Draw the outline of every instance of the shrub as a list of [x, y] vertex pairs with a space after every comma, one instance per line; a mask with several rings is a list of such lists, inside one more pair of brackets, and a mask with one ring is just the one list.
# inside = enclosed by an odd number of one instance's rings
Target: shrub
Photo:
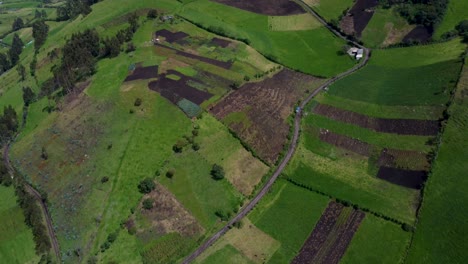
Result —
[[154, 200], [150, 198], [148, 198], [144, 200], [142, 204], [144, 209], [149, 210], [153, 208], [153, 206]]
[[105, 183], [109, 181], [109, 178], [106, 176], [105, 176], [101, 178], [101, 183]]
[[407, 232], [414, 232], [415, 230], [414, 226], [404, 223], [403, 225], [402, 223], [402, 229]]
[[175, 174], [175, 170], [176, 169], [173, 168], [169, 169], [166, 173], [166, 177], [172, 179]]
[[139, 191], [146, 194], [151, 192], [152, 191], [156, 188], [156, 186], [153, 180], [149, 178], [146, 178], [140, 182], [138, 186]]
[[217, 164], [214, 164], [212, 168], [211, 173], [212, 178], [216, 180], [220, 180], [224, 178], [225, 174], [223, 167]]
[[153, 19], [157, 18], [158, 14], [157, 10], [156, 9], [153, 9], [149, 10], [147, 14], [147, 18], [152, 19]]
[[192, 129], [192, 135], [194, 136], [198, 136], [199, 134], [199, 130], [198, 129], [194, 129], [193, 131]]
[[200, 148], [199, 144], [198, 143], [194, 143], [192, 144], [192, 148], [194, 151], [198, 151]]
[[140, 98], [136, 98], [134, 104], [134, 106], [139, 107], [137, 106], [141, 106], [142, 102], [142, 99]]
[[112, 232], [114, 233], [109, 234], [107, 238], [107, 240], [109, 243], [113, 243], [117, 238], [118, 233], [116, 232]]

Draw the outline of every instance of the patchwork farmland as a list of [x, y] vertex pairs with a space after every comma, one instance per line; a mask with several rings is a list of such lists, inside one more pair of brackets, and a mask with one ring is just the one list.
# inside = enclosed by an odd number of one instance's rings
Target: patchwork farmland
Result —
[[[0, 144], [3, 154], [0, 172], [0, 185], [0, 218], [4, 219], [0, 234], [0, 261], [11, 263], [369, 263], [463, 262], [464, 210], [463, 179], [467, 167], [460, 165], [464, 157], [464, 108], [466, 64], [462, 3], [441, 0], [421, 3], [366, 0], [283, 0], [265, 1], [232, 0], [86, 1], [64, 0], [41, 1], [0, 1], [0, 108]], [[45, 209], [38, 213], [21, 194], [23, 181], [40, 195]], [[427, 24], [414, 15], [415, 9], [425, 11], [436, 3], [441, 5], [437, 12], [426, 12]], [[363, 48], [363, 60], [347, 54], [351, 47]], [[35, 226], [39, 214], [45, 217], [49, 230]], [[47, 246], [48, 236], [56, 237], [59, 245]]]

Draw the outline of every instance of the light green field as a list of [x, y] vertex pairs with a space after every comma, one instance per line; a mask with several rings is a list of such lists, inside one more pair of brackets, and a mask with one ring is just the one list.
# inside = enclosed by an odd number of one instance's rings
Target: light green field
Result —
[[401, 263], [406, 247], [409, 243], [411, 237], [411, 233], [403, 231], [400, 225], [395, 224], [376, 217], [370, 214], [367, 214], [353, 238], [340, 263], [346, 264], [361, 263], [386, 263], [390, 264], [397, 263]]
[[388, 9], [378, 8], [374, 13], [371, 19], [365, 29], [363, 30], [361, 40], [369, 47], [383, 47], [401, 42], [406, 34], [410, 32], [414, 27], [414, 26], [408, 24], [408, 22], [404, 18], [399, 15], [397, 11], [393, 8]]
[[0, 226], [0, 260], [4, 263], [20, 264], [27, 263], [38, 263], [39, 258], [35, 253], [35, 244], [33, 240], [33, 235], [31, 230], [24, 222], [24, 217], [22, 209], [17, 205], [16, 198], [13, 187], [6, 187], [0, 184], [0, 220], [2, 224]]
[[305, 3], [310, 6], [316, 11], [324, 18], [328, 21], [337, 20], [342, 13], [352, 7], [354, 3], [353, 0], [304, 0]]
[[358, 101], [386, 105], [428, 105], [435, 106], [444, 104], [449, 100], [450, 92], [453, 88], [457, 79], [461, 65], [459, 57], [465, 48], [458, 38], [449, 42], [424, 46], [378, 50], [372, 51], [372, 59], [365, 68], [337, 82], [330, 87], [330, 94]]
[[285, 16], [268, 16], [268, 22], [270, 30], [275, 31], [291, 31], [306, 30], [310, 30], [318, 28], [322, 26], [321, 23], [312, 16], [308, 13], [304, 14]]
[[281, 243], [280, 247], [272, 257], [268, 263], [289, 263], [292, 259], [300, 250], [303, 244], [311, 232], [328, 204], [328, 197], [323, 196], [293, 185], [282, 180], [275, 183], [272, 189], [260, 202], [250, 214], [249, 217], [254, 224], [263, 231]]
[[468, 212], [464, 208], [468, 199], [466, 188], [468, 181], [465, 175], [468, 170], [468, 166], [465, 159], [468, 155], [468, 142], [466, 132], [468, 128], [468, 103], [466, 95], [468, 90], [468, 70], [466, 66], [467, 60], [465, 60], [465, 66], [457, 90], [454, 103], [449, 109], [450, 117], [442, 137], [442, 143], [424, 191], [424, 197], [414, 239], [406, 263], [424, 262], [429, 263], [442, 263], [446, 262], [457, 263], [463, 263], [468, 256], [466, 251], [467, 223]]
[[212, 27], [220, 29], [230, 36], [234, 36], [240, 38], [248, 39], [253, 47], [262, 53], [274, 58], [281, 63], [291, 68], [315, 75], [329, 77], [352, 67], [355, 62], [347, 56], [339, 56], [337, 53], [345, 43], [342, 40], [334, 36], [323, 27], [312, 30], [276, 32], [270, 31], [268, 27], [268, 16], [259, 15], [206, 0], [199, 0], [187, 4], [178, 12], [181, 16], [190, 20], [201, 24], [207, 27]]
[[468, 2], [462, 0], [456, 1], [458, 0], [448, 1], [448, 6], [441, 24], [436, 27], [434, 34], [434, 38], [439, 38], [444, 33], [454, 29], [461, 21], [468, 19], [468, 12], [465, 11], [468, 10]]
[[245, 257], [236, 249], [232, 246], [230, 245], [226, 245], [226, 246], [212, 255], [210, 256], [202, 262], [200, 263], [207, 264], [216, 264], [220, 263], [233, 264], [249, 264], [253, 263]]

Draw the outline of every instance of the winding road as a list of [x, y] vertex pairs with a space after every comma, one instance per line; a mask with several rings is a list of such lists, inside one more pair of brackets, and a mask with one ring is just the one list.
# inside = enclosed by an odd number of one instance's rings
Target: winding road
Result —
[[[231, 228], [233, 224], [241, 220], [251, 211], [270, 189], [279, 176], [283, 171], [295, 152], [299, 140], [301, 120], [302, 116], [300, 112], [296, 114], [294, 122], [294, 133], [289, 147], [287, 153], [273, 174], [257, 195], [244, 207], [239, 212], [236, 216], [232, 219], [222, 228], [207, 240], [181, 263], [187, 264], [193, 261]], [[352, 43], [356, 46], [364, 49], [365, 56], [360, 62], [352, 68], [332, 78], [316, 89], [299, 105], [302, 110], [312, 98], [325, 88], [337, 81], [355, 72], [365, 66], [369, 60], [370, 50], [356, 42], [351, 41], [339, 32], [327, 24], [325, 20], [301, 0], [293, 0], [301, 5], [304, 9], [312, 15], [334, 34], [348, 42]]]
[[[46, 203], [44, 201], [40, 193], [27, 182], [23, 181], [25, 187], [28, 192], [35, 197], [35, 198], [39, 203], [46, 222], [46, 226], [49, 238], [50, 238], [52, 248], [60, 264], [61, 256], [60, 249], [58, 241], [52, 224], [52, 220]], [[10, 161], [9, 156], [10, 142], [8, 142], [4, 149], [3, 154], [3, 159], [6, 166], [13, 180], [15, 174], [15, 170]]]

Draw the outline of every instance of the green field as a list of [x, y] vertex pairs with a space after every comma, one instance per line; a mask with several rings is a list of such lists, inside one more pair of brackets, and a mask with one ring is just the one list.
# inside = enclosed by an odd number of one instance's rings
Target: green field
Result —
[[406, 263], [420, 262], [431, 263], [441, 263], [445, 262], [458, 263], [463, 263], [468, 256], [465, 249], [467, 232], [466, 220], [468, 216], [468, 212], [464, 209], [468, 196], [466, 190], [468, 182], [465, 176], [468, 170], [468, 166], [464, 158], [468, 156], [468, 142], [466, 132], [468, 128], [468, 102], [466, 96], [468, 89], [468, 69], [466, 65], [466, 58], [462, 76], [459, 82], [453, 105], [449, 108], [450, 118], [442, 136], [440, 148], [425, 189], [423, 201], [414, 239]]
[[249, 264], [253, 263], [242, 255], [239, 251], [232, 246], [230, 245], [226, 245], [226, 246], [212, 255], [210, 256], [201, 263], [206, 264], [216, 264], [220, 263], [233, 264]]
[[324, 18], [328, 21], [338, 20], [339, 16], [343, 14], [344, 11], [346, 11], [353, 6], [354, 3], [353, 0], [304, 0], [305, 3], [310, 6], [316, 11]]
[[271, 258], [269, 263], [289, 263], [292, 259], [300, 250], [303, 244], [313, 229], [313, 228], [328, 204], [328, 198], [314, 193], [281, 180], [273, 186], [272, 191], [262, 199], [258, 206], [252, 212], [249, 217], [256, 226], [269, 235], [280, 242], [281, 246]]
[[377, 50], [373, 51], [371, 61], [365, 68], [354, 74], [333, 84], [330, 88], [329, 94], [355, 100], [384, 105], [444, 105], [449, 99], [450, 93], [457, 79], [461, 65], [459, 57], [464, 50], [464, 46], [458, 38], [449, 42], [445, 43], [414, 47]]
[[370, 214], [367, 214], [353, 238], [347, 250], [340, 263], [346, 264], [361, 263], [386, 263], [390, 264], [397, 263], [401, 263], [403, 259], [405, 250], [410, 241], [411, 233], [403, 231], [400, 226], [376, 217]]
[[16, 204], [16, 198], [13, 187], [6, 187], [0, 184], [0, 219], [1, 223], [0, 230], [0, 260], [4, 263], [20, 264], [25, 263], [38, 263], [39, 258], [35, 253], [35, 245], [32, 232], [30, 228], [26, 226], [22, 209]]
[[201, 24], [207, 27], [212, 27], [221, 30], [229, 35], [249, 40], [253, 48], [264, 54], [274, 58], [285, 66], [315, 75], [329, 77], [341, 72], [353, 66], [355, 62], [347, 56], [340, 56], [336, 54], [344, 44], [342, 40], [334, 36], [323, 26], [313, 30], [295, 31], [270, 31], [268, 27], [268, 16], [259, 15], [206, 0], [198, 0], [184, 5], [179, 12], [181, 16], [190, 20]]
[[468, 2], [460, 0], [461, 1], [453, 0], [448, 2], [448, 7], [445, 13], [445, 15], [440, 25], [437, 26], [434, 35], [435, 38], [439, 38], [444, 33], [454, 29], [461, 21], [468, 19], [468, 13], [465, 11], [468, 10]]
[[369, 47], [383, 47], [401, 42], [406, 34], [410, 32], [414, 27], [414, 26], [409, 25], [407, 21], [402, 17], [398, 13], [394, 8], [386, 9], [381, 8], [377, 8], [368, 24], [362, 33], [361, 40]]

